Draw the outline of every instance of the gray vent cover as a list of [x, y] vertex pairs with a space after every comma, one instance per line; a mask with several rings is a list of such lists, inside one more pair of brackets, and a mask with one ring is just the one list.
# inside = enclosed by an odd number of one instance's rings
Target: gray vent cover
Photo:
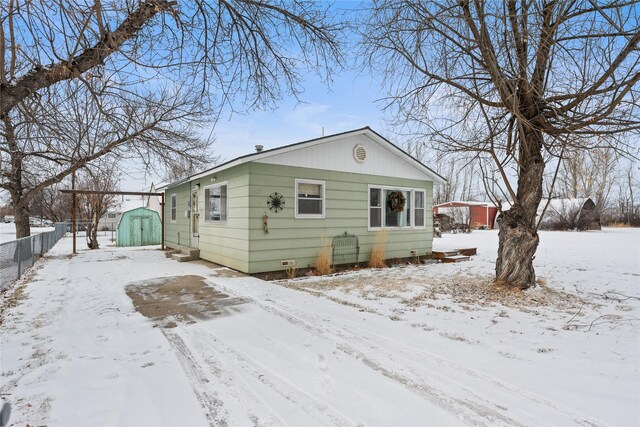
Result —
[[363, 163], [366, 160], [367, 154], [366, 148], [363, 145], [359, 144], [354, 147], [353, 152], [354, 159], [359, 163]]

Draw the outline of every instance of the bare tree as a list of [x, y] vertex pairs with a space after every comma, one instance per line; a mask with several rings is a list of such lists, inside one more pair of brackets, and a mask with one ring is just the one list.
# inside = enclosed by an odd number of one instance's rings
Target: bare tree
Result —
[[[309, 0], [230, 0], [204, 1], [145, 0], [138, 2], [121, 0], [105, 3], [99, 0], [35, 2], [24, 0], [3, 0], [0, 4], [0, 108], [3, 187], [9, 191], [16, 214], [18, 237], [28, 235], [28, 200], [32, 191], [38, 191], [118, 147], [118, 156], [142, 156], [146, 162], [166, 149], [173, 154], [186, 153], [196, 160], [198, 156], [188, 149], [174, 144], [185, 136], [193, 143], [192, 131], [196, 131], [203, 114], [220, 114], [221, 109], [241, 110], [271, 106], [286, 93], [299, 94], [302, 69], [310, 69], [329, 80], [333, 64], [341, 62], [338, 40], [342, 25], [334, 23], [328, 13], [328, 6]], [[100, 121], [92, 123], [99, 131], [79, 138], [84, 142], [77, 146], [78, 138], [69, 138], [70, 128], [60, 110], [70, 111], [84, 102], [100, 112]], [[55, 173], [45, 179], [37, 175], [48, 161], [56, 165]], [[103, 139], [101, 144], [83, 145], [99, 133]], [[47, 155], [49, 142], [63, 149]], [[161, 144], [151, 145], [158, 135], [162, 133]]]
[[[98, 194], [87, 194], [80, 197], [81, 205], [82, 217], [89, 220], [86, 233], [87, 245], [89, 249], [98, 249], [99, 245], [97, 236], [98, 232], [98, 224], [101, 218], [106, 214], [108, 210], [114, 206], [117, 199], [116, 195]], [[104, 191], [117, 191], [119, 179], [115, 163], [103, 158], [98, 163], [80, 171], [77, 188], [81, 190]]]
[[572, 198], [592, 198], [596, 205], [596, 210], [601, 213], [608, 204], [610, 194], [616, 178], [616, 168], [618, 164], [619, 157], [611, 147], [594, 148], [586, 153], [574, 150], [567, 150], [561, 160], [562, 164], [555, 192], [559, 197]]
[[[631, 150], [623, 136], [627, 132], [639, 132], [638, 83], [640, 79], [638, 8], [634, 1], [581, 2], [557, 0], [534, 2], [491, 2], [462, 0], [436, 2], [380, 0], [374, 3], [363, 33], [366, 57], [370, 65], [385, 70], [390, 95], [388, 105], [401, 123], [410, 123], [421, 135], [450, 150], [481, 152], [493, 159], [514, 205], [500, 216], [499, 245], [495, 280], [522, 289], [535, 285], [534, 257], [539, 241], [535, 214], [541, 201], [546, 161], [551, 156], [560, 157], [563, 149], [570, 148], [584, 152], [601, 145], [603, 135], [608, 145], [622, 152]], [[517, 185], [509, 183], [509, 168], [515, 169]]]
[[59, 193], [58, 189], [67, 188], [71, 186], [69, 181], [63, 179], [63, 181], [45, 188], [37, 194], [34, 195], [30, 205], [30, 211], [34, 211], [34, 205], [37, 205], [44, 218], [56, 222], [62, 222], [70, 219], [72, 215], [72, 208], [71, 195]]
[[621, 172], [618, 182], [618, 194], [615, 212], [611, 215], [614, 221], [633, 226], [640, 226], [640, 205], [636, 200], [637, 195], [640, 190], [640, 180], [639, 176], [640, 166], [633, 163], [628, 163]]
[[144, 97], [113, 90], [110, 81], [95, 81], [90, 85], [71, 81], [61, 83], [54, 88], [44, 89], [41, 96], [27, 99], [3, 117], [4, 129], [0, 128], [6, 144], [0, 144], [0, 168], [2, 175], [0, 187], [8, 191], [15, 211], [17, 237], [29, 236], [29, 206], [34, 197], [47, 187], [58, 182], [75, 171], [108, 154], [121, 159], [134, 158], [148, 165], [162, 163], [171, 164], [175, 158], [184, 157], [198, 160], [206, 158], [207, 141], [201, 140], [194, 132], [206, 118], [195, 94], [188, 95], [175, 90], [156, 88], [155, 94], [147, 93]]

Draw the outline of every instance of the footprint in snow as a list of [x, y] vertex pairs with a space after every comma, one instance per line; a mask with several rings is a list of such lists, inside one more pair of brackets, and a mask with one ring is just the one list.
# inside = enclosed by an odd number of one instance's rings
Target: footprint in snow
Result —
[[324, 355], [318, 355], [318, 359], [317, 366], [321, 371], [326, 372], [328, 369], [328, 364]]

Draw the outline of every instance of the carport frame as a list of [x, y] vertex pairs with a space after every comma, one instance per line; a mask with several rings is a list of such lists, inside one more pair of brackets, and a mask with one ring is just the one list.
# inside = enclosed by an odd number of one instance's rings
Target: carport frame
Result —
[[73, 244], [73, 250], [72, 254], [76, 254], [76, 194], [99, 195], [123, 195], [146, 196], [161, 196], [161, 223], [162, 227], [161, 239], [162, 237], [161, 249], [165, 250], [165, 201], [163, 192], [137, 192], [115, 191], [82, 190], [70, 189], [63, 189], [59, 192], [66, 194], [72, 194], [72, 222]]

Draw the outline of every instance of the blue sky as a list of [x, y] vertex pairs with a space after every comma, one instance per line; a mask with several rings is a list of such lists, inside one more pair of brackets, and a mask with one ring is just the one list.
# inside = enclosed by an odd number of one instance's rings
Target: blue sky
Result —
[[[256, 144], [262, 145], [267, 149], [305, 140], [320, 137], [324, 129], [324, 134], [328, 135], [368, 126], [385, 136], [390, 136], [382, 110], [382, 104], [375, 102], [384, 95], [379, 77], [358, 69], [353, 63], [347, 63], [343, 71], [333, 76], [333, 81], [329, 86], [316, 76], [309, 73], [301, 84], [305, 91], [297, 99], [293, 96], [287, 97], [280, 101], [275, 109], [266, 111], [254, 111], [243, 114], [222, 114], [215, 126], [203, 130], [203, 134], [206, 138], [212, 131], [215, 138], [212, 150], [223, 161], [253, 152]], [[146, 175], [140, 171], [134, 172], [130, 172], [122, 175], [121, 186], [123, 191], [131, 191], [140, 190], [159, 180], [158, 176]], [[359, 1], [338, 1], [332, 7], [338, 13], [352, 13], [359, 5]], [[347, 60], [355, 63], [355, 59], [351, 53], [356, 51], [356, 46], [349, 46], [347, 50]], [[351, 41], [355, 43], [355, 36], [351, 36]]]
[[[205, 137], [213, 130], [214, 139], [213, 154], [220, 156], [221, 161], [229, 160], [239, 156], [253, 152], [256, 144], [262, 145], [267, 149], [322, 136], [323, 126], [325, 135], [333, 134], [367, 126], [384, 135], [389, 134], [380, 103], [375, 101], [383, 96], [379, 82], [377, 86], [372, 76], [354, 71], [350, 71], [335, 76], [333, 84], [329, 87], [313, 76], [303, 82], [305, 92], [297, 100], [293, 97], [286, 98], [279, 103], [276, 109], [268, 111], [255, 111], [244, 114], [223, 115], [214, 127], [202, 130]], [[143, 173], [122, 175], [122, 191], [142, 189], [141, 183], [145, 178]], [[147, 176], [145, 181], [147, 186], [153, 181], [158, 182], [158, 177]]]
[[[213, 145], [213, 153], [223, 161], [253, 152], [256, 144], [262, 145], [267, 149], [305, 140], [320, 137], [324, 128], [324, 135], [337, 133], [368, 126], [385, 136], [389, 134], [382, 110], [382, 104], [375, 101], [383, 96], [380, 84], [370, 75], [354, 71], [347, 71], [335, 76], [333, 83], [329, 87], [314, 76], [310, 76], [302, 83], [305, 91], [297, 100], [293, 97], [284, 98], [273, 111], [255, 111], [244, 114], [223, 115], [214, 127], [202, 130], [205, 137], [213, 130], [215, 141]], [[145, 176], [142, 172], [123, 174], [121, 187], [123, 191], [132, 191], [141, 190], [143, 181], [146, 186], [159, 180], [157, 176]]]

